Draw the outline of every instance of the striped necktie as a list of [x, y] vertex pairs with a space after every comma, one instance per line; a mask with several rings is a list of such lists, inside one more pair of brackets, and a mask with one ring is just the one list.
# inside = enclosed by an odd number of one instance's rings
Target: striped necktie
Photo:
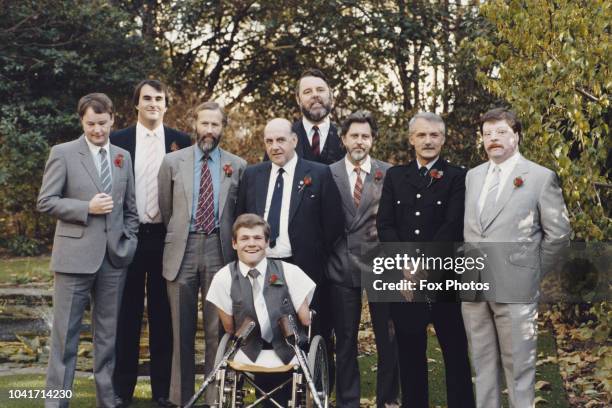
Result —
[[354, 187], [354, 191], [353, 195], [355, 207], [358, 208], [360, 203], [361, 198], [363, 189], [363, 182], [360, 176], [361, 168], [357, 166], [353, 169], [356, 174], [356, 179]]
[[158, 151], [158, 142], [156, 139], [155, 134], [149, 133], [145, 139], [147, 142], [147, 148], [145, 156], [146, 163], [145, 172], [145, 184], [146, 198], [145, 213], [152, 222], [159, 213], [157, 176], [160, 165]]
[[494, 166], [492, 173], [492, 177], [484, 204], [481, 212], [480, 219], [481, 225], [483, 228], [487, 225], [490, 220], [494, 215], [499, 188], [500, 180], [500, 169], [498, 166]]
[[202, 164], [200, 182], [200, 186], [195, 226], [196, 231], [200, 231], [209, 234], [215, 229], [214, 204], [212, 178], [208, 164], [208, 158], [204, 157], [202, 160]]
[[319, 129], [317, 126], [313, 126], [313, 132], [311, 149], [313, 154], [317, 157], [320, 156], [320, 136]]
[[110, 168], [108, 162], [106, 149], [102, 147], [99, 151], [100, 159], [100, 178], [102, 182], [102, 189], [106, 194], [110, 194], [112, 185], [111, 180], [111, 175]]

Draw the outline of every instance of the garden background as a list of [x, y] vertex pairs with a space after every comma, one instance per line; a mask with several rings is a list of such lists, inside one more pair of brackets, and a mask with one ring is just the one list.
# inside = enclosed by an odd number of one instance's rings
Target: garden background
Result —
[[[224, 103], [231, 119], [221, 146], [255, 163], [264, 155], [260, 134], [266, 121], [274, 116], [299, 117], [293, 90], [298, 75], [307, 67], [320, 67], [329, 78], [335, 96], [334, 120], [339, 121], [356, 108], [373, 111], [381, 125], [373, 156], [395, 163], [404, 163], [413, 156], [407, 140], [407, 120], [420, 110], [440, 113], [449, 128], [444, 153], [449, 160], [469, 168], [485, 160], [478, 129], [478, 116], [491, 107], [509, 105], [519, 114], [524, 129], [520, 150], [526, 157], [554, 170], [560, 177], [573, 228], [572, 240], [590, 242], [610, 240], [611, 156], [610, 119], [612, 2], [601, 0], [454, 0], [214, 1], [100, 0], [0, 0], [0, 311], [0, 337], [14, 348], [0, 348], [0, 365], [9, 373], [0, 379], [0, 402], [18, 379], [16, 368], [44, 366], [45, 336], [19, 334], [11, 326], [16, 314], [25, 313], [31, 304], [45, 305], [52, 279], [46, 267], [55, 222], [34, 209], [49, 147], [75, 138], [82, 132], [75, 112], [78, 99], [88, 92], [106, 92], [118, 110], [114, 128], [122, 128], [136, 121], [131, 99], [133, 86], [143, 78], [158, 78], [172, 88], [166, 124], [189, 132], [188, 109], [201, 101], [216, 99]], [[559, 407], [558, 397], [568, 406], [597, 407], [612, 403], [611, 311], [609, 302], [541, 305], [540, 325], [547, 348], [541, 350], [540, 363], [553, 371], [537, 385], [541, 403]], [[366, 315], [361, 332], [363, 359], [374, 352]], [[444, 406], [443, 386], [435, 392], [437, 404]], [[584, 270], [576, 269], [576, 284], [581, 285]], [[366, 364], [362, 358], [362, 367], [369, 372], [375, 359]], [[28, 290], [38, 290], [33, 301], [27, 297]], [[82, 389], [93, 391], [86, 378]]]

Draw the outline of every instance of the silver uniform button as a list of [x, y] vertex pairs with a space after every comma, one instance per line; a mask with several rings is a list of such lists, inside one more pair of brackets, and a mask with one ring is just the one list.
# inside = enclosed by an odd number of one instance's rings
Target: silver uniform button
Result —
[[418, 211], [416, 211], [415, 214], [416, 216], [420, 216], [420, 212]]
[[397, 204], [400, 204], [400, 200], [399, 201], [398, 199]]
[[421, 198], [421, 194], [419, 193], [417, 193], [416, 196], [416, 198]]
[[420, 234], [420, 230], [417, 229], [413, 232], [417, 235]]
[[437, 201], [437, 205], [441, 205], [443, 203], [441, 201]]

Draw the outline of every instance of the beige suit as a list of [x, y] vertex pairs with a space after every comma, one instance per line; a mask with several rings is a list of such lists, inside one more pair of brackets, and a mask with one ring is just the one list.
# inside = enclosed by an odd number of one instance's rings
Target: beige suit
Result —
[[505, 376], [511, 407], [521, 408], [534, 406], [537, 329], [537, 303], [542, 267], [547, 264], [557, 251], [568, 243], [570, 232], [570, 225], [561, 190], [556, 175], [551, 171], [520, 156], [500, 192], [492, 216], [485, 225], [481, 225], [478, 201], [484, 185], [489, 165], [489, 161], [469, 171], [466, 178], [466, 194], [464, 228], [466, 247], [471, 243], [487, 250], [486, 268], [480, 273], [465, 274], [464, 281], [489, 282], [492, 289], [467, 300], [481, 300], [477, 302], [463, 302], [462, 310], [474, 368], [476, 375], [476, 395], [478, 407], [487, 408], [501, 407], [501, 366]]
[[[75, 371], [81, 322], [85, 308], [91, 299], [94, 353], [94, 374], [96, 385], [97, 407], [115, 407], [115, 398], [112, 382], [115, 354], [115, 333], [120, 302], [127, 266], [132, 260], [137, 244], [138, 215], [136, 210], [131, 160], [128, 151], [109, 144], [111, 162], [113, 211], [105, 215], [89, 215], [89, 201], [103, 190], [97, 167], [83, 135], [79, 139], [52, 147], [46, 166], [38, 201], [38, 210], [57, 217], [57, 222], [50, 268], [54, 273], [54, 312], [46, 389], [59, 390], [71, 389]], [[69, 400], [55, 400], [47, 399], [44, 404], [48, 407], [68, 407]]]
[[[158, 176], [160, 214], [167, 229], [163, 257], [163, 275], [166, 279], [172, 319], [173, 333], [173, 346], [172, 369], [169, 400], [177, 405], [184, 405], [194, 393], [195, 371], [195, 351], [194, 347], [197, 317], [198, 292], [201, 291], [203, 303], [205, 346], [205, 357], [204, 370], [206, 375], [212, 370], [218, 342], [218, 331], [219, 323], [216, 308], [210, 302], [204, 301], [214, 274], [224, 265], [236, 258], [231, 242], [239, 182], [246, 165], [246, 160], [220, 149], [218, 201], [218, 220], [219, 230], [207, 235], [190, 232], [193, 208], [195, 150], [200, 148], [196, 145], [169, 154], [164, 157]], [[207, 405], [214, 403], [214, 391], [212, 386], [205, 396]], [[228, 165], [232, 173], [223, 169]]]

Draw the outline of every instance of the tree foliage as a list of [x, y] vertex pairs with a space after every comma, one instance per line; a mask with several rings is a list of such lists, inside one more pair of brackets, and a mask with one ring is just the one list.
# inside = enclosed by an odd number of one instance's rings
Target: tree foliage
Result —
[[612, 4], [606, 0], [580, 1], [558, 0], [517, 0], [507, 1], [495, 0], [482, 5], [481, 12], [489, 25], [492, 36], [477, 38], [472, 47], [483, 69], [478, 77], [488, 90], [508, 101], [521, 115], [525, 123], [522, 150], [526, 155], [556, 171], [562, 179], [564, 193], [570, 212], [576, 238], [584, 240], [606, 240], [612, 230], [611, 220], [605, 210], [605, 203], [610, 197], [609, 190], [598, 189], [596, 182], [604, 184], [609, 181], [608, 155], [612, 146], [609, 125], [611, 117], [609, 92], [612, 86], [610, 37], [612, 16]]

